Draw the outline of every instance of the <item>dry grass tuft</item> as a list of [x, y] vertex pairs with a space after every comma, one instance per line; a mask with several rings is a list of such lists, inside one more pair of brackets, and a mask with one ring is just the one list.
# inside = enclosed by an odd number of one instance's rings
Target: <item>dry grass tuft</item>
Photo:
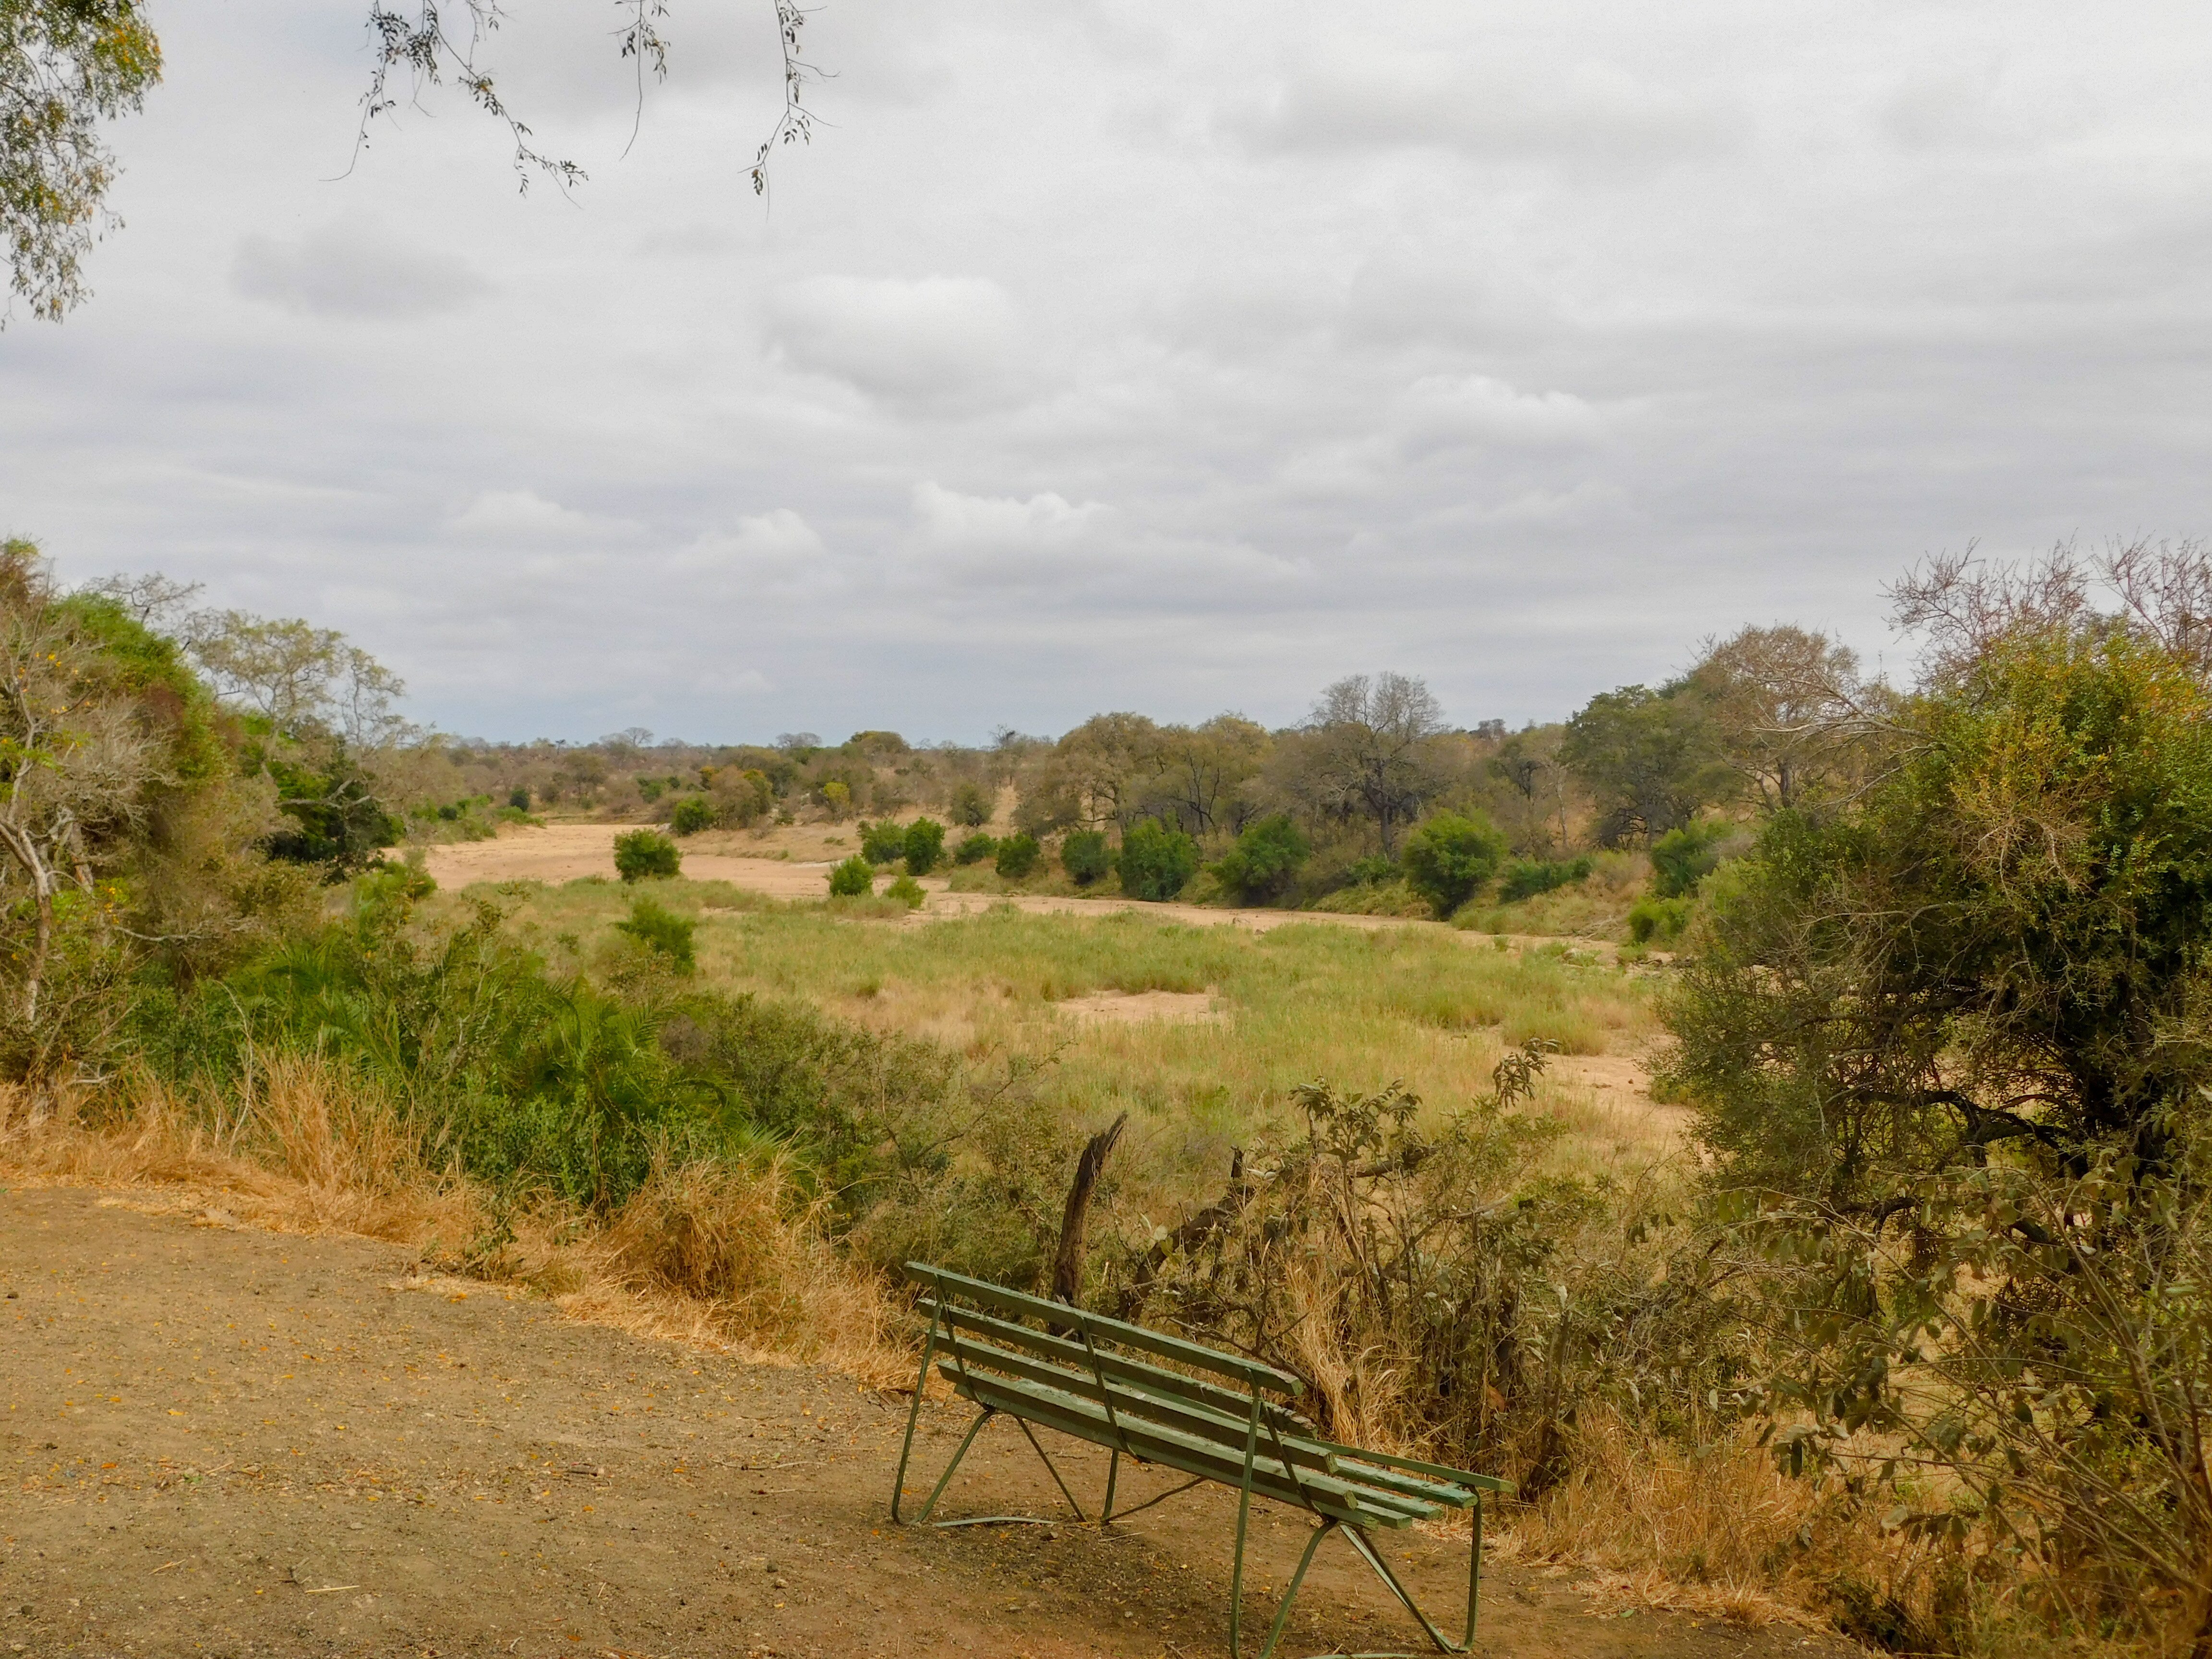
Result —
[[529, 1285], [580, 1320], [770, 1362], [825, 1364], [880, 1385], [907, 1380], [912, 1364], [896, 1339], [893, 1306], [880, 1282], [839, 1256], [823, 1229], [825, 1202], [799, 1194], [787, 1158], [775, 1155], [744, 1169], [697, 1164], [664, 1168], [605, 1225], [550, 1206], [503, 1212], [489, 1193], [455, 1173], [426, 1166], [400, 1113], [371, 1085], [319, 1056], [290, 1056], [269, 1065], [244, 1100], [184, 1099], [150, 1079], [131, 1078], [87, 1109], [36, 1106], [18, 1091], [0, 1089], [0, 1169], [20, 1182], [163, 1194], [162, 1210], [197, 1211], [213, 1225], [234, 1222], [286, 1232], [348, 1234], [417, 1247], [432, 1267]]

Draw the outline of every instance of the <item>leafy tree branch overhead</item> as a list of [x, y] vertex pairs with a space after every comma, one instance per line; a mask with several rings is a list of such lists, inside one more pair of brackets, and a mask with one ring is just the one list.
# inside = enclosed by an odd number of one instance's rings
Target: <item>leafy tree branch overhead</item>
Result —
[[[95, 241], [123, 223], [108, 200], [122, 167], [103, 131], [105, 124], [140, 111], [163, 70], [161, 44], [138, 0], [0, 0], [0, 237], [6, 244], [11, 289], [35, 316], [56, 322], [89, 296], [83, 265]], [[507, 15], [498, 0], [465, 0], [454, 15], [426, 2], [401, 9], [373, 0], [367, 20], [373, 64], [362, 100], [356, 150], [366, 148], [376, 119], [449, 84], [508, 131], [517, 179], [525, 190], [534, 178], [549, 177], [564, 189], [586, 179], [579, 162], [549, 152], [507, 100], [485, 53]], [[779, 146], [811, 140], [812, 118], [802, 99], [814, 72], [800, 52], [805, 15], [792, 0], [774, 0], [784, 97], [775, 122], [757, 149], [750, 174], [757, 195], [767, 193], [771, 156]], [[635, 66], [641, 112], [647, 79], [665, 79], [671, 54], [665, 0], [621, 0], [626, 21], [614, 33], [621, 58]]]

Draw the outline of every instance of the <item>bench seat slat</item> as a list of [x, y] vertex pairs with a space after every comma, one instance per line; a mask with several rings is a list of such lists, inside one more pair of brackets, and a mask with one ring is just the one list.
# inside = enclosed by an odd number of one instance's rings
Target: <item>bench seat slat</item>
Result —
[[[948, 1363], [940, 1371], [957, 1390], [985, 1404], [985, 1392], [997, 1398], [1000, 1409], [1034, 1417], [1041, 1407], [1078, 1416], [1085, 1425], [1078, 1435], [1109, 1449], [1119, 1447], [1149, 1462], [1160, 1462], [1236, 1486], [1241, 1480], [1243, 1458], [1241, 1427], [1232, 1444], [1224, 1437], [1188, 1432], [1176, 1426], [1125, 1417], [1110, 1424], [1101, 1404], [1048, 1384], [1026, 1383], [972, 1370], [964, 1374]], [[1255, 1463], [1255, 1491], [1298, 1506], [1341, 1512], [1358, 1524], [1398, 1526], [1438, 1514], [1440, 1506], [1315, 1471], [1289, 1471], [1267, 1452], [1265, 1439]]]
[[[1054, 1399], [1042, 1389], [981, 1373], [961, 1375], [948, 1364], [941, 1372], [962, 1395], [975, 1402], [1110, 1449], [1116, 1449], [1119, 1438], [1100, 1409], [1070, 1395]], [[1243, 1465], [1241, 1448], [1235, 1455], [1154, 1425], [1125, 1422], [1121, 1431], [1133, 1455], [1234, 1488], [1242, 1483]], [[1351, 1494], [1300, 1488], [1285, 1475], [1279, 1464], [1255, 1462], [1253, 1488], [1256, 1494], [1311, 1510], [1362, 1528], [1404, 1527], [1416, 1517], [1391, 1510], [1369, 1507]]]
[[1094, 1339], [1115, 1342], [1293, 1398], [1303, 1393], [1304, 1385], [1297, 1378], [1264, 1364], [1118, 1320], [1006, 1289], [985, 1281], [910, 1261], [903, 1268], [909, 1281], [937, 1289], [941, 1301], [947, 1293], [1021, 1317], [1036, 1318], [1088, 1332]]
[[[1096, 1376], [956, 1335], [940, 1341], [939, 1352], [951, 1354], [956, 1370], [960, 1363], [997, 1370], [1104, 1405], [1108, 1395], [1115, 1413], [1148, 1418], [1216, 1446], [1241, 1462], [1249, 1422], [1190, 1402], [1145, 1396], [1109, 1383], [1103, 1392]], [[1471, 1491], [1370, 1468], [1349, 1468], [1338, 1462], [1333, 1446], [1304, 1436], [1277, 1436], [1262, 1433], [1259, 1443], [1261, 1453], [1342, 1483], [1364, 1506], [1406, 1510], [1421, 1518], [1431, 1517], [1440, 1507], [1467, 1508], [1475, 1500]]]

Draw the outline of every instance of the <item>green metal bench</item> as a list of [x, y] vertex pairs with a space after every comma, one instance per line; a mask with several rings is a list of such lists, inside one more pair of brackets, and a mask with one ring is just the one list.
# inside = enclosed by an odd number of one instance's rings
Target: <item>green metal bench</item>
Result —
[[[1306, 1510], [1317, 1520], [1259, 1657], [1273, 1654], [1319, 1544], [1333, 1531], [1340, 1533], [1443, 1653], [1470, 1651], [1479, 1607], [1483, 1493], [1511, 1493], [1510, 1481], [1325, 1441], [1283, 1403], [1303, 1392], [1298, 1380], [1263, 1364], [921, 1263], [907, 1263], [907, 1277], [924, 1288], [928, 1330], [890, 1507], [897, 1524], [916, 1425], [931, 1366], [980, 1411], [913, 1524], [926, 1523], [983, 1426], [997, 1415], [1013, 1419], [1081, 1522], [1087, 1518], [1031, 1426], [1048, 1428], [1110, 1450], [1101, 1526], [1112, 1521], [1121, 1458], [1170, 1468], [1192, 1478], [1169, 1492], [1119, 1512], [1121, 1518], [1210, 1480], [1240, 1492], [1229, 1622], [1231, 1655], [1238, 1655], [1244, 1556], [1251, 1498], [1260, 1496]], [[1376, 1550], [1370, 1534], [1462, 1509], [1474, 1511], [1465, 1635], [1455, 1644], [1437, 1629]], [[985, 1516], [935, 1522], [939, 1527], [1042, 1522], [1036, 1516]]]

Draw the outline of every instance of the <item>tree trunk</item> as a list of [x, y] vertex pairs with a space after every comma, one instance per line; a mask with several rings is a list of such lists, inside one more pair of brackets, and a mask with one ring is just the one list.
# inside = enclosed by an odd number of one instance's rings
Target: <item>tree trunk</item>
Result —
[[1092, 1197], [1108, 1159], [1128, 1120], [1125, 1110], [1104, 1130], [1091, 1138], [1081, 1155], [1066, 1203], [1060, 1232], [1052, 1270], [1050, 1293], [1052, 1298], [1071, 1306], [1079, 1306], [1088, 1213]]

